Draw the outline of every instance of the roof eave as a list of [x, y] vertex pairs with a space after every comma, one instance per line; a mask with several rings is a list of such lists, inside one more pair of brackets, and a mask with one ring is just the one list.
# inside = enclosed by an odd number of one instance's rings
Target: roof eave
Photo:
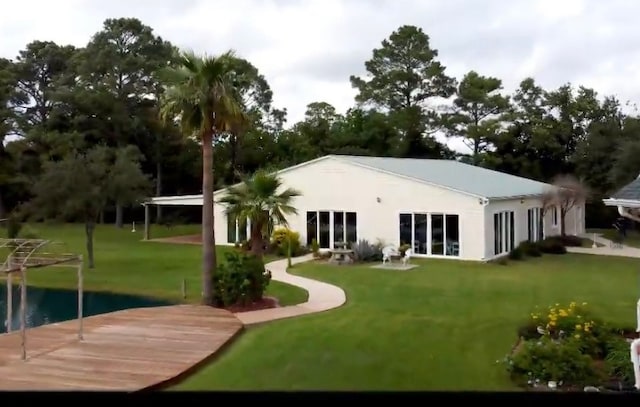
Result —
[[611, 198], [606, 198], [608, 199], [603, 199], [603, 203], [607, 206], [611, 206], [618, 207], [620, 206], [630, 208], [640, 208], [640, 200], [627, 199]]

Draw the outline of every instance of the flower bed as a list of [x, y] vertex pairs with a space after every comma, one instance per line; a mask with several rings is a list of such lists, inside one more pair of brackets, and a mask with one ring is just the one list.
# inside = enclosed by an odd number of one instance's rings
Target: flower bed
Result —
[[601, 389], [618, 390], [634, 390], [633, 366], [630, 360], [629, 345], [630, 339], [637, 337], [633, 329], [616, 327], [596, 317], [588, 308], [587, 303], [572, 302], [566, 306], [556, 304], [543, 309], [537, 308], [531, 314], [527, 322], [518, 330], [519, 340], [512, 352], [505, 357], [504, 362], [513, 381], [522, 387], [541, 390], [556, 387], [560, 390], [569, 391], [582, 390], [586, 386], [593, 386]]

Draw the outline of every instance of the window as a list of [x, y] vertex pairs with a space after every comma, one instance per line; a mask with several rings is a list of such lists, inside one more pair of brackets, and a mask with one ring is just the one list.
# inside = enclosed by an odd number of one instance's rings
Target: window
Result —
[[551, 209], [552, 224], [553, 226], [557, 226], [558, 224], [558, 208], [557, 206], [553, 206]]
[[445, 217], [445, 240], [446, 244], [445, 247], [447, 256], [459, 256], [460, 233], [459, 232], [459, 215], [451, 215], [447, 214]]
[[543, 230], [542, 208], [531, 208], [527, 210], [528, 233], [527, 239], [531, 242], [536, 242], [542, 240], [543, 236]]
[[420, 214], [416, 213], [414, 217], [413, 245], [414, 253], [419, 254], [428, 254], [428, 243], [427, 239], [428, 235], [428, 214]]
[[319, 248], [326, 249], [335, 247], [335, 243], [351, 243], [357, 241], [357, 215], [355, 212], [333, 211], [307, 211], [307, 217], [306, 240], [309, 247], [316, 238]]
[[502, 211], [494, 214], [494, 254], [497, 255], [510, 252], [515, 246], [515, 213], [512, 211]]
[[444, 255], [444, 215], [438, 214], [431, 214], [431, 254], [436, 255]]
[[307, 212], [307, 245], [309, 248], [313, 244], [313, 240], [317, 240], [317, 212]]
[[249, 235], [249, 228], [250, 224], [247, 218], [241, 221], [234, 217], [227, 215], [227, 242], [232, 244], [239, 243], [246, 241]]
[[401, 213], [399, 216], [399, 237], [400, 245], [409, 244], [413, 249], [415, 254], [442, 256], [459, 256], [460, 233], [459, 228], [459, 216], [454, 214], [412, 213]]

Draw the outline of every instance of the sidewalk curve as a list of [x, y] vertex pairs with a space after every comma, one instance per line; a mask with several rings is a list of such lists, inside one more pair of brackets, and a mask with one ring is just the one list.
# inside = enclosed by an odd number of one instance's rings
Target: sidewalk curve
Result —
[[[287, 272], [287, 259], [281, 259], [266, 264], [265, 268], [271, 272], [273, 280], [282, 282], [305, 289], [308, 293], [308, 298], [307, 302], [296, 305], [252, 311], [240, 312], [234, 314], [243, 324], [250, 325], [280, 319], [320, 312], [336, 308], [342, 306], [346, 301], [346, 294], [341, 288], [330, 284], [303, 277], [292, 275]], [[311, 254], [298, 257], [292, 259], [292, 264], [297, 264], [312, 260], [313, 256]]]

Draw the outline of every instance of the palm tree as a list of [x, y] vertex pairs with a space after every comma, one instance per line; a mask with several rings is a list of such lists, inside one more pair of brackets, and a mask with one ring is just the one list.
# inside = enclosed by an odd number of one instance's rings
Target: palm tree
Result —
[[209, 56], [199, 57], [190, 52], [185, 52], [180, 55], [178, 67], [162, 71], [161, 75], [167, 88], [161, 98], [160, 116], [165, 120], [178, 120], [184, 135], [198, 137], [202, 143], [202, 162], [203, 166], [202, 185], [203, 202], [202, 217], [202, 264], [203, 304], [213, 305], [213, 276], [216, 270], [213, 200], [214, 186], [213, 161], [213, 146], [214, 138], [222, 133], [236, 131], [246, 119], [240, 97], [234, 85], [234, 74], [233, 69], [235, 57], [232, 50], [215, 57]]
[[283, 226], [287, 226], [285, 215], [292, 214], [297, 214], [297, 209], [291, 205], [294, 198], [301, 195], [300, 191], [290, 188], [278, 192], [282, 185], [281, 179], [275, 175], [269, 173], [265, 170], [258, 170], [249, 178], [240, 184], [229, 187], [225, 195], [217, 202], [226, 205], [226, 214], [237, 219], [249, 219], [251, 227], [250, 235], [251, 254], [262, 257], [264, 250], [264, 238], [273, 229], [274, 223]]

